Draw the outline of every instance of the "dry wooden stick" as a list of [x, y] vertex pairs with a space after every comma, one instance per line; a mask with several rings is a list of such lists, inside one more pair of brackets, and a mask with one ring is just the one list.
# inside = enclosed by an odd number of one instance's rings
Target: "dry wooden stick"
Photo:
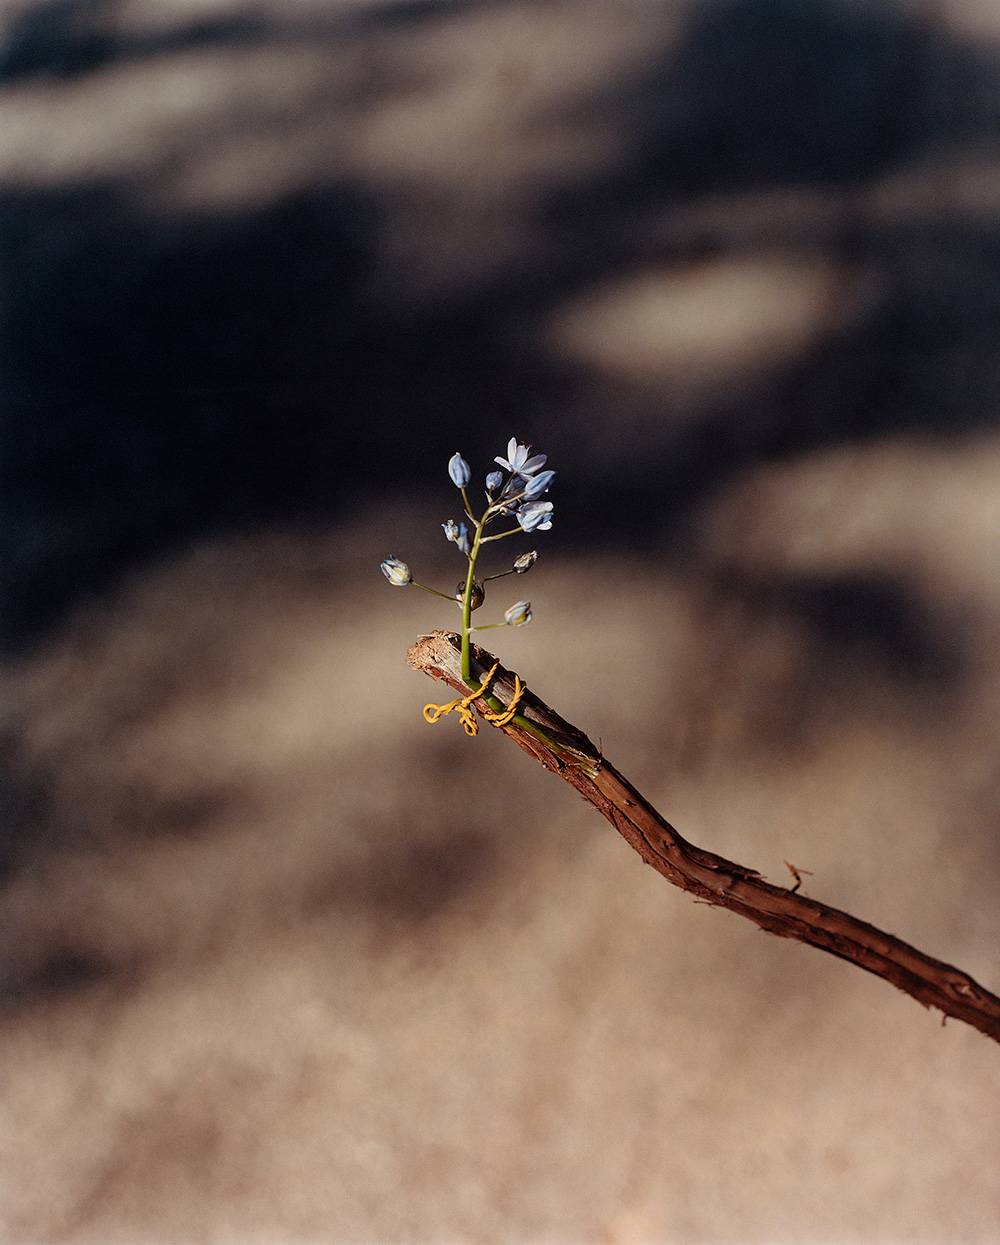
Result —
[[[522, 700], [519, 715], [500, 729], [544, 766], [567, 781], [613, 825], [644, 860], [675, 885], [709, 903], [732, 910], [770, 932], [818, 947], [886, 980], [928, 1007], [934, 1007], [1000, 1041], [1000, 1000], [965, 973], [852, 916], [790, 889], [769, 884], [755, 871], [695, 846], [682, 837], [604, 757], [586, 736], [528, 691]], [[469, 690], [460, 678], [459, 637], [440, 631], [420, 638], [407, 654], [407, 664], [463, 693]], [[499, 666], [491, 687], [506, 704], [513, 692], [514, 674]], [[496, 659], [474, 645], [472, 674], [481, 676]]]

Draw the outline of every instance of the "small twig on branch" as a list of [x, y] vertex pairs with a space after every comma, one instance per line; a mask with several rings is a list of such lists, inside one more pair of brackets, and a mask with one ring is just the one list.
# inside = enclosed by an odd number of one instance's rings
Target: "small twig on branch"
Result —
[[[757, 872], [694, 845], [685, 840], [603, 756], [586, 736], [528, 691], [524, 695], [516, 719], [499, 728], [545, 767], [568, 782], [612, 824], [644, 860], [675, 885], [705, 902], [729, 909], [770, 932], [812, 945], [886, 980], [927, 1007], [935, 1007], [1000, 1042], [1000, 1000], [965, 973], [852, 916], [800, 893], [765, 882]], [[462, 692], [469, 690], [461, 678], [459, 637], [440, 631], [420, 638], [407, 654], [408, 665]], [[514, 675], [499, 665], [491, 689], [508, 703], [514, 687]], [[479, 676], [494, 663], [493, 656], [472, 645], [472, 675]]]
[[801, 887], [803, 880], [803, 875], [814, 876], [813, 871], [800, 867], [796, 866], [785, 859], [784, 863], [794, 879], [794, 884], [790, 889], [792, 893], [798, 892]]

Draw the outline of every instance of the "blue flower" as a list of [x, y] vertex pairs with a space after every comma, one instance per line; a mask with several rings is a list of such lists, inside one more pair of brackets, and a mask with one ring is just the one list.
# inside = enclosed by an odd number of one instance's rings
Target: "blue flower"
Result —
[[530, 622], [533, 616], [530, 602], [522, 600], [517, 602], [506, 610], [504, 616], [505, 625], [516, 626], [524, 625]]
[[519, 508], [516, 515], [517, 522], [525, 533], [529, 533], [538, 530], [544, 531], [551, 529], [554, 509], [552, 502], [531, 501], [523, 503]]
[[448, 469], [451, 480], [459, 489], [467, 486], [471, 479], [471, 470], [467, 462], [456, 452], [449, 461]]
[[381, 570], [391, 585], [396, 586], [408, 586], [412, 580], [412, 574], [407, 564], [390, 554], [381, 564]]
[[537, 455], [530, 458], [530, 447], [518, 443], [516, 439], [512, 437], [508, 443], [506, 459], [496, 456], [494, 461], [513, 474], [528, 477], [545, 465], [547, 455]]
[[499, 489], [503, 481], [503, 473], [500, 471], [493, 471], [488, 474], [486, 478], [486, 487], [489, 492], [494, 492]]
[[556, 474], [553, 470], [546, 470], [528, 479], [524, 494], [526, 500], [531, 501], [541, 497], [549, 488]]
[[456, 543], [461, 552], [467, 555], [471, 549], [468, 536], [468, 527], [464, 521], [457, 524], [450, 518], [446, 523], [441, 525], [447, 540]]

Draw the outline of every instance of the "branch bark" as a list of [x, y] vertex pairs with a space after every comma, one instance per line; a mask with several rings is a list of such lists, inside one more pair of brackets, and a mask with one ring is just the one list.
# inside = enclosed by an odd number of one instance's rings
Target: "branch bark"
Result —
[[[517, 718], [500, 729], [546, 768], [568, 782], [617, 829], [640, 856], [670, 882], [704, 901], [733, 911], [772, 933], [817, 947], [888, 981], [924, 1005], [969, 1024], [1000, 1043], [1000, 1000], [966, 973], [932, 957], [865, 922], [803, 894], [767, 883], [757, 872], [689, 843], [600, 753], [586, 735], [527, 690]], [[469, 690], [460, 678], [459, 636], [439, 631], [421, 638], [407, 653], [407, 664], [464, 694]], [[491, 688], [507, 704], [513, 691], [514, 674], [499, 666]], [[473, 674], [481, 677], [496, 661], [489, 653], [473, 645]], [[487, 706], [481, 699], [475, 703], [481, 713]]]

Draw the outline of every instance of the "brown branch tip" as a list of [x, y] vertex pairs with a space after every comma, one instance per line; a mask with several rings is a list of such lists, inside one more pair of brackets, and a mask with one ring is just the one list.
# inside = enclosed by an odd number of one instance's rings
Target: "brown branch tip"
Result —
[[[584, 733], [557, 714], [528, 689], [515, 719], [499, 729], [549, 770], [574, 787], [614, 827], [648, 864], [674, 885], [702, 901], [735, 912], [769, 932], [814, 946], [888, 981], [923, 1004], [970, 1025], [1000, 1043], [1000, 1000], [963, 971], [929, 956], [892, 935], [797, 891], [803, 869], [793, 870], [797, 884], [791, 889], [768, 884], [757, 872], [691, 844], [608, 762]], [[468, 690], [460, 676], [459, 637], [439, 630], [421, 638], [407, 652], [407, 665], [464, 693]], [[514, 674], [500, 665], [490, 689], [508, 704], [514, 685]], [[497, 659], [473, 645], [473, 675], [482, 675]], [[488, 708], [484, 701], [476, 701], [480, 713]]]

